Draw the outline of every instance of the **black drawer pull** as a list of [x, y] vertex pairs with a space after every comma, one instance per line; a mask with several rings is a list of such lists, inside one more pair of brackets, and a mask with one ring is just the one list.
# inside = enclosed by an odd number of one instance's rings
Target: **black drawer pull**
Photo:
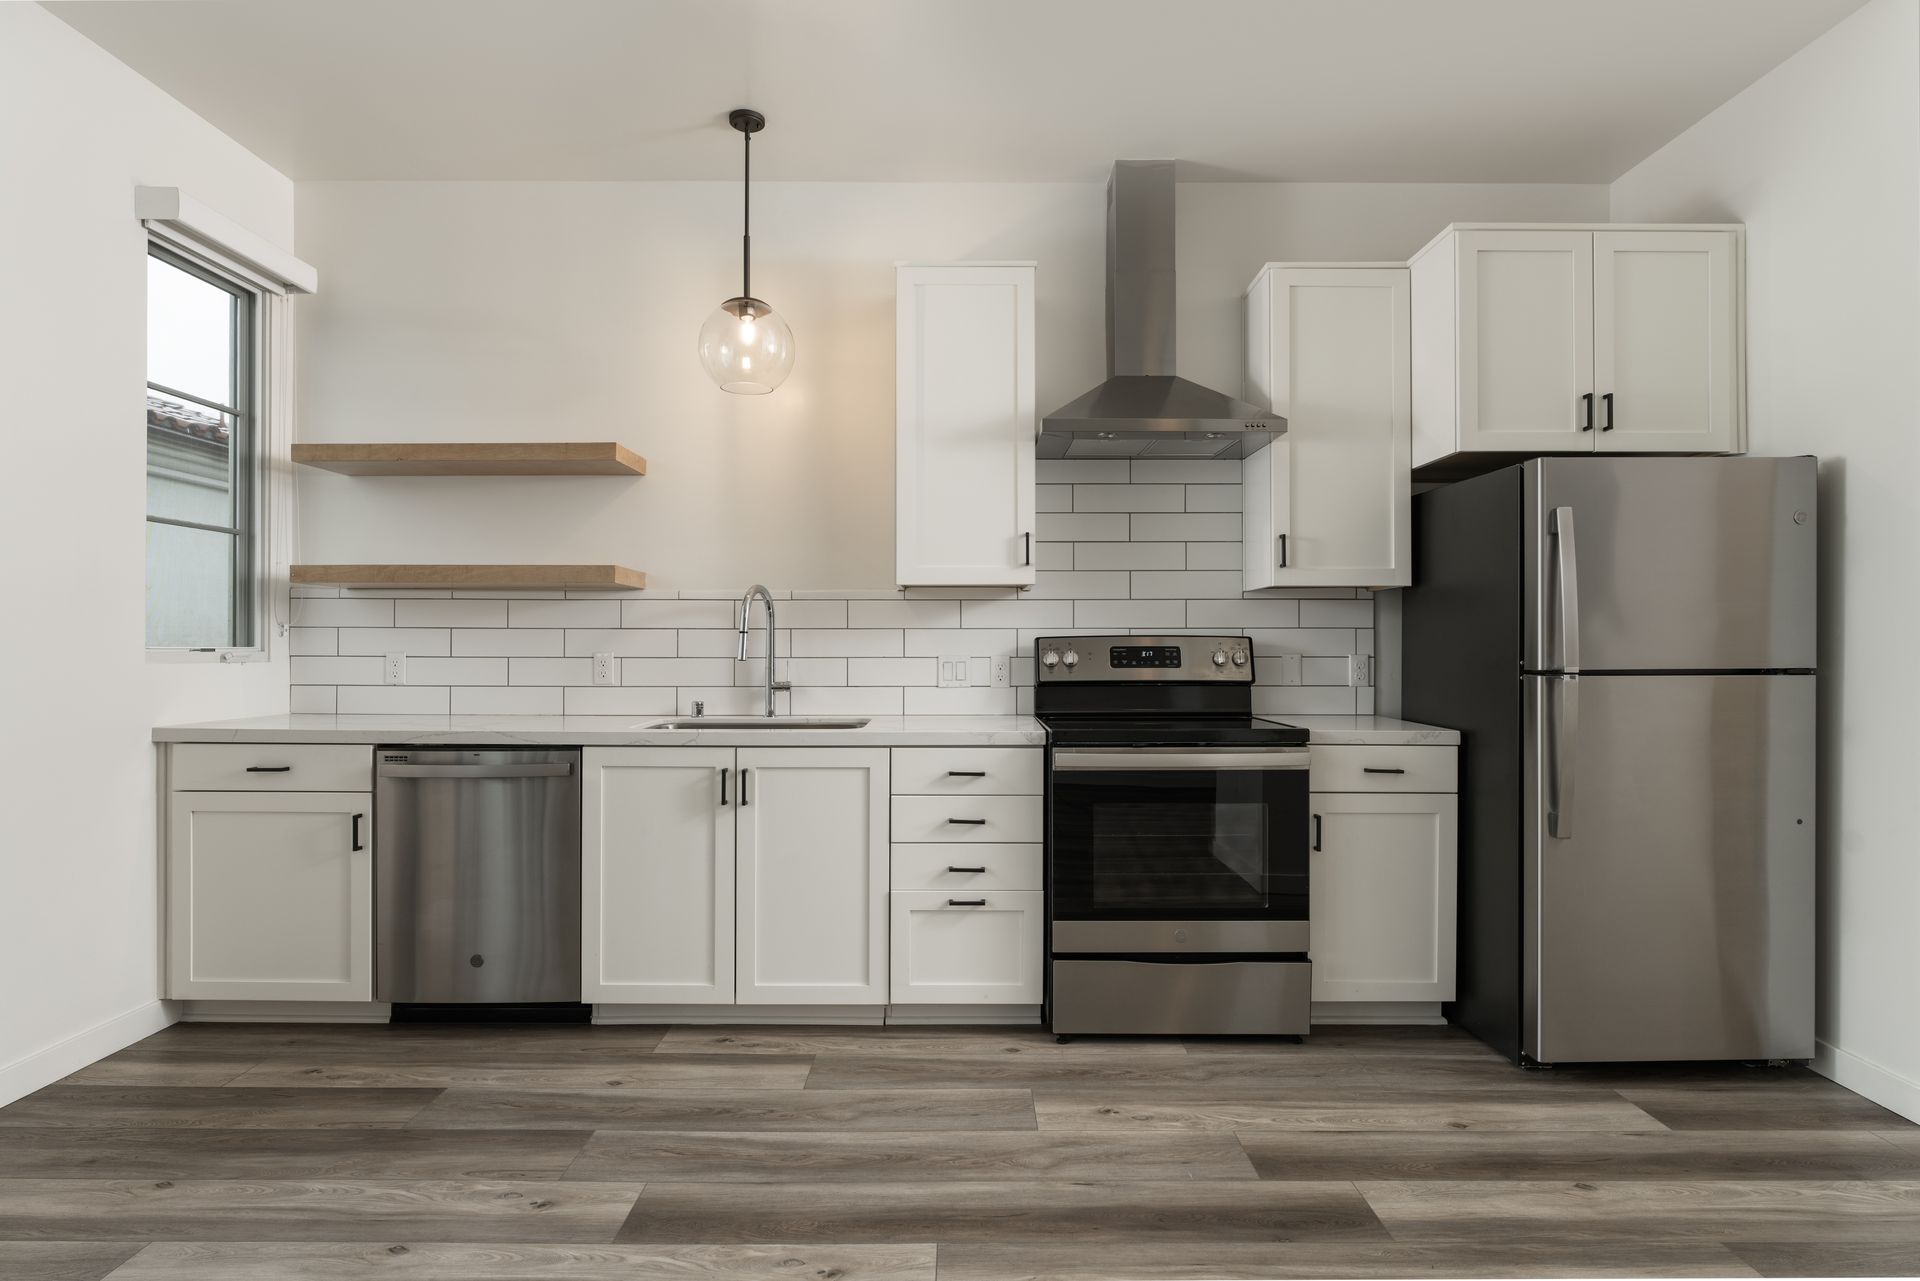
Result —
[[983, 899], [970, 900], [950, 899], [946, 900], [949, 906], [983, 906], [987, 905], [987, 900]]
[[1602, 397], [1605, 408], [1605, 421], [1601, 431], [1606, 432], [1614, 431], [1614, 393], [1608, 392]]
[[361, 832], [361, 827], [364, 817], [362, 813], [354, 813], [351, 819], [351, 850], [356, 853], [365, 849]]
[[254, 773], [281, 773], [290, 772], [292, 768], [290, 765], [269, 766], [261, 766], [257, 765], [247, 767], [245, 772]]
[[985, 873], [988, 869], [984, 866], [957, 866], [949, 865], [946, 870], [950, 873], [971, 873], [980, 874]]
[[1369, 774], [1379, 774], [1402, 775], [1406, 773], [1405, 768], [1393, 767], [1363, 767], [1363, 772]]
[[950, 770], [946, 772], [949, 777], [982, 778], [986, 777], [986, 771], [974, 771]]
[[1311, 849], [1316, 852], [1322, 851], [1322, 841], [1323, 831], [1322, 816], [1315, 813], [1312, 817], [1312, 827], [1313, 831]]
[[1583, 432], [1588, 432], [1594, 430], [1594, 394], [1590, 392], [1582, 394], [1581, 399], [1584, 405], [1584, 420], [1579, 430]]
[[987, 820], [983, 818], [957, 818], [951, 817], [946, 820], [948, 824], [959, 825], [985, 825]]

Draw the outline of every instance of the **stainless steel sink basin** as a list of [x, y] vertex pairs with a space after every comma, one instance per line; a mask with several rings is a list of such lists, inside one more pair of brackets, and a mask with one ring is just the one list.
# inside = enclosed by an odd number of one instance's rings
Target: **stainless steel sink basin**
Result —
[[645, 728], [683, 730], [759, 730], [782, 729], [796, 730], [857, 729], [867, 725], [870, 718], [859, 717], [753, 716], [711, 716], [692, 718], [678, 718], [651, 723]]

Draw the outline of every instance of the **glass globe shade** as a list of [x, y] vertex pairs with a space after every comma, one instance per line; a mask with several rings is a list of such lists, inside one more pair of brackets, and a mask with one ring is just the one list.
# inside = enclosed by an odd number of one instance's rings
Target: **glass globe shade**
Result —
[[789, 326], [765, 303], [757, 299], [736, 297], [722, 304], [705, 322], [699, 334], [699, 354], [704, 369], [723, 391], [738, 394], [766, 394], [779, 387], [791, 371], [794, 358], [794, 339]]

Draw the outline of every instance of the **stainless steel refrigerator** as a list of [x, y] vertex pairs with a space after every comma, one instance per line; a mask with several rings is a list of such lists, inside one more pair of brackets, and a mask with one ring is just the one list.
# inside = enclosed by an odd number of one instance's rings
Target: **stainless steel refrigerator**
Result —
[[1402, 596], [1403, 714], [1462, 730], [1459, 972], [1452, 1018], [1519, 1063], [1805, 1058], [1813, 1054], [1816, 460], [1809, 458], [1586, 458], [1542, 458], [1422, 494], [1414, 500], [1415, 584]]

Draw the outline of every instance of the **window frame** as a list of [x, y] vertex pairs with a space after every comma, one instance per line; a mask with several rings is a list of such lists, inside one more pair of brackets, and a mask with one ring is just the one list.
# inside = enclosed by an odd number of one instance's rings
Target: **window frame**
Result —
[[269, 562], [268, 462], [271, 454], [267, 369], [270, 327], [274, 322], [273, 296], [243, 272], [190, 249], [172, 238], [149, 232], [143, 259], [157, 259], [235, 297], [241, 305], [234, 308], [232, 404], [221, 404], [146, 380], [144, 388], [230, 416], [231, 528], [143, 514], [143, 525], [160, 524], [200, 529], [228, 535], [233, 541], [229, 587], [230, 631], [226, 642], [209, 646], [146, 646], [149, 660], [243, 662], [268, 660], [267, 592], [263, 590], [262, 574]]

